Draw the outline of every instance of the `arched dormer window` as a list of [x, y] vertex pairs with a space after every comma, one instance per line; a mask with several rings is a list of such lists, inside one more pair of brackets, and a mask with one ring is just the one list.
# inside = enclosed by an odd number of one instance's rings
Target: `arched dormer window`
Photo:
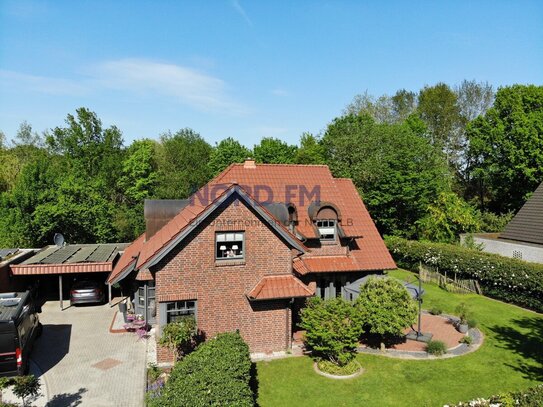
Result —
[[338, 215], [335, 209], [329, 206], [323, 206], [317, 213], [315, 217], [315, 224], [319, 233], [320, 241], [337, 241], [338, 219]]

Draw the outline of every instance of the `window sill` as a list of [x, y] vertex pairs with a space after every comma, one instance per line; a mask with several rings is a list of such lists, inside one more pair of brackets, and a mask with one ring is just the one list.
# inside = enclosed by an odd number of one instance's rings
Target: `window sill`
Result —
[[245, 265], [246, 263], [245, 259], [234, 259], [230, 260], [216, 260], [215, 262], [215, 266], [217, 267], [232, 266], [236, 266]]

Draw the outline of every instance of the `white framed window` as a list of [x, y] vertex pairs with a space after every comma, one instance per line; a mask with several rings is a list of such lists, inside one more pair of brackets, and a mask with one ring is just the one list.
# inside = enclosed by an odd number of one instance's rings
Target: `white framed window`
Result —
[[192, 301], [180, 301], [170, 302], [164, 303], [165, 319], [165, 323], [175, 322], [179, 322], [188, 317], [196, 317], [196, 301], [194, 300]]
[[244, 232], [218, 232], [215, 236], [215, 256], [217, 260], [238, 259], [243, 259], [245, 251], [244, 250]]
[[320, 238], [321, 240], [332, 241], [336, 239], [336, 220], [332, 219], [320, 219], [316, 221], [316, 225], [319, 232]]

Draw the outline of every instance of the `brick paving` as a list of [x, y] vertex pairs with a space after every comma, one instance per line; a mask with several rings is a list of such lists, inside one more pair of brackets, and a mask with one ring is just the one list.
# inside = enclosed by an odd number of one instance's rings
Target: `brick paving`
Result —
[[[421, 329], [423, 333], [429, 332], [433, 334], [432, 340], [438, 340], [442, 341], [446, 344], [448, 349], [453, 348], [459, 345], [460, 341], [465, 335], [457, 331], [452, 322], [448, 317], [438, 316], [423, 313], [421, 320]], [[425, 351], [426, 344], [422, 342], [418, 342], [413, 340], [408, 340], [404, 343], [395, 345], [391, 348], [393, 349], [409, 351]], [[406, 334], [412, 330], [409, 328], [404, 331]], [[416, 323], [413, 327], [417, 328]]]
[[36, 343], [32, 358], [42, 372], [49, 400], [48, 407], [73, 405], [99, 407], [119, 406], [138, 407], [143, 406], [145, 379], [146, 342], [133, 333], [119, 334], [110, 333], [109, 329], [116, 310], [108, 305], [71, 307], [63, 311], [59, 310], [58, 302], [49, 302], [44, 305], [40, 318], [44, 326], [43, 335]]

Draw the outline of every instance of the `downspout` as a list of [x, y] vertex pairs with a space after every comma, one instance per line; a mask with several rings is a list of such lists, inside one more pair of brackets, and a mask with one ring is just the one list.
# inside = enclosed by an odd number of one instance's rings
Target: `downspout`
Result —
[[294, 298], [292, 298], [287, 302], [286, 313], [286, 330], [287, 336], [286, 338], [287, 350], [291, 350], [292, 348], [292, 305], [294, 302]]

